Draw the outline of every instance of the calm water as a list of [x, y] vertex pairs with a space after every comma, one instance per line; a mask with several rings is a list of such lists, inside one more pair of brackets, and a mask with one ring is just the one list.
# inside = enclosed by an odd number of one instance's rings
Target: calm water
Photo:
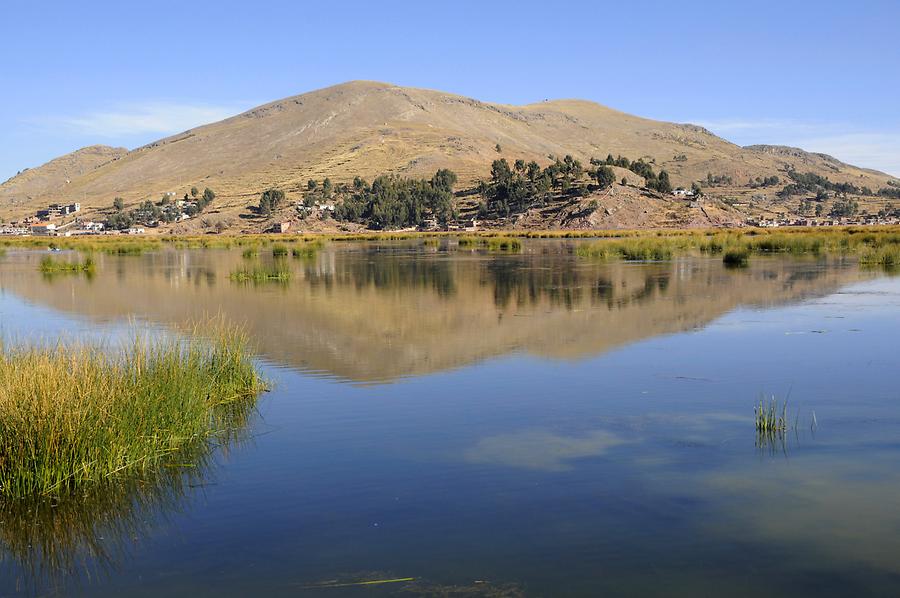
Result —
[[[900, 281], [837, 259], [756, 258], [748, 269], [725, 270], [718, 259], [687, 258], [655, 264], [597, 264], [571, 256], [572, 244], [530, 241], [519, 256], [453, 251], [413, 243], [331, 245], [313, 260], [288, 260], [294, 276], [288, 284], [240, 285], [228, 278], [243, 262], [239, 250], [167, 251], [136, 257], [99, 256], [98, 275], [44, 277], [36, 271], [41, 252], [9, 251], [0, 264], [0, 322], [3, 337], [17, 341], [72, 336], [105, 337], [141, 324], [171, 330], [213, 313], [247, 325], [274, 390], [264, 395], [242, 438], [190, 472], [37, 510], [5, 505], [0, 512], [0, 594], [88, 595], [501, 596], [899, 595], [900, 591], [900, 355]], [[789, 395], [798, 429], [776, 444], [758, 444], [751, 416], [760, 393]], [[319, 588], [314, 584], [409, 577], [415, 583]]]

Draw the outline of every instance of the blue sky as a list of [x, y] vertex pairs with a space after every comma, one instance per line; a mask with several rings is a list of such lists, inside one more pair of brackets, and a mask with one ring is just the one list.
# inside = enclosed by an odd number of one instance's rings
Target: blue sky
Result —
[[0, 21], [0, 71], [4, 92], [0, 97], [0, 180], [74, 149], [95, 143], [135, 147], [168, 134], [228, 116], [261, 103], [357, 78], [444, 90], [495, 102], [520, 103], [567, 97], [590, 99], [639, 116], [701, 124], [739, 144], [767, 142], [797, 145], [900, 176], [900, 44], [896, 44], [900, 2], [875, 0], [838, 3], [797, 1], [679, 2], [534, 2], [317, 2], [170, 2], [52, 2], [5, 0]]

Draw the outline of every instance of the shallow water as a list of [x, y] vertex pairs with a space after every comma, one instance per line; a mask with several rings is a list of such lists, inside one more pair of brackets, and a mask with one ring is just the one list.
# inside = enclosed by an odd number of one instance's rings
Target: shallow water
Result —
[[[98, 274], [45, 277], [36, 272], [40, 252], [10, 250], [0, 263], [0, 332], [12, 342], [65, 335], [101, 338], [140, 323], [175, 329], [214, 313], [248, 326], [273, 387], [240, 441], [186, 476], [173, 475], [153, 487], [128, 487], [115, 496], [85, 497], [37, 514], [6, 507], [0, 514], [0, 594], [25, 592], [102, 595], [444, 595], [454, 587], [465, 595], [554, 596], [640, 595], [898, 595], [900, 587], [900, 393], [897, 388], [900, 281], [840, 259], [755, 258], [748, 269], [726, 270], [717, 258], [688, 257], [665, 263], [596, 263], [574, 257], [570, 242], [530, 241], [518, 256], [412, 244], [332, 244], [312, 260], [289, 260], [291, 282], [250, 285], [229, 281], [229, 272], [245, 263], [239, 250], [168, 250], [136, 257], [98, 256]], [[788, 395], [796, 429], [779, 442], [758, 444], [751, 416], [760, 393]], [[417, 582], [322, 588], [315, 584], [410, 577]]]

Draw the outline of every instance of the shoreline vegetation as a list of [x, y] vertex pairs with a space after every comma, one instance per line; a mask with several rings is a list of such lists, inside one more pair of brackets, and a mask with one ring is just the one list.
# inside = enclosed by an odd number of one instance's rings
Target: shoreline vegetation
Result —
[[154, 340], [138, 333], [118, 348], [72, 341], [51, 346], [0, 347], [0, 499], [22, 499], [38, 497], [61, 497], [104, 483], [154, 475], [164, 469], [192, 466], [191, 455], [227, 438], [245, 418], [266, 386], [252, 361], [248, 338], [243, 331], [218, 321], [196, 327], [186, 339]]
[[[861, 265], [891, 267], [900, 266], [900, 226], [828, 228], [781, 228], [777, 231], [756, 228], [726, 229], [554, 230], [493, 230], [465, 232], [380, 232], [321, 234], [271, 234], [196, 236], [160, 236], [123, 241], [114, 237], [72, 238], [55, 239], [51, 242], [34, 237], [0, 239], [0, 247], [40, 248], [49, 246], [79, 251], [89, 256], [95, 252], [125, 256], [172, 247], [178, 249], [224, 249], [243, 248], [242, 256], [249, 261], [258, 257], [264, 247], [276, 259], [292, 256], [296, 258], [312, 258], [328, 243], [418, 240], [429, 246], [438, 245], [441, 239], [457, 239], [459, 248], [512, 252], [524, 250], [522, 239], [583, 239], [589, 242], [576, 248], [575, 253], [583, 258], [652, 261], [670, 260], [677, 255], [693, 252], [713, 256], [721, 255], [725, 264], [735, 266], [746, 265], [753, 255], [778, 254], [828, 254], [857, 255]], [[259, 277], [237, 274], [238, 278], [249, 280]]]

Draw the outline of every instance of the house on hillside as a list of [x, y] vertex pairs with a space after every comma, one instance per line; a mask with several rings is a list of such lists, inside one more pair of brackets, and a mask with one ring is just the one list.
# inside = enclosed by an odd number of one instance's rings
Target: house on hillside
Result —
[[55, 223], [38, 223], [31, 225], [30, 230], [31, 234], [37, 236], [55, 236], [57, 227]]
[[273, 225], [266, 231], [272, 233], [286, 233], [290, 230], [291, 226], [291, 222], [280, 222]]

